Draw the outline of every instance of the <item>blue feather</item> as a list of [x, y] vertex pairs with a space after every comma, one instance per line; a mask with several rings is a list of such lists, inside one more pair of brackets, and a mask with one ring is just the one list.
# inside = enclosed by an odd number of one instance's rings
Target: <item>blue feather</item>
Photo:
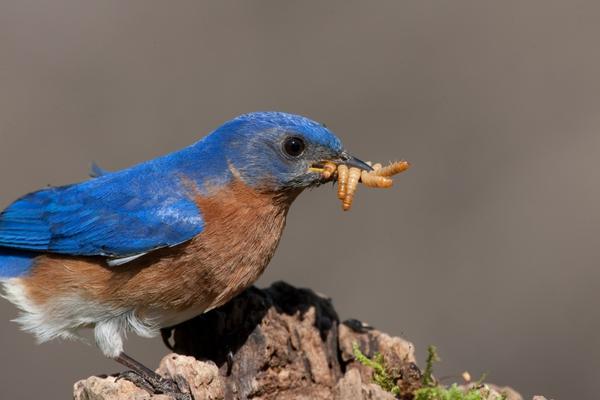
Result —
[[8, 207], [0, 216], [0, 246], [33, 251], [42, 251], [83, 256], [100, 255], [114, 257], [124, 257], [185, 242], [201, 232], [203, 228], [203, 219], [191, 193], [180, 177], [186, 176], [186, 168], [175, 168], [175, 165], [189, 156], [183, 152], [176, 157], [172, 155], [157, 159], [119, 172], [107, 174], [75, 185], [45, 189], [25, 196]]
[[89, 176], [92, 178], [101, 177], [99, 176], [105, 175], [109, 173], [110, 172], [102, 168], [94, 162], [93, 161], [90, 167]]
[[[274, 112], [263, 112], [243, 115], [225, 124], [197, 143], [184, 149], [117, 172], [109, 172], [93, 166], [95, 178], [73, 185], [46, 189], [29, 194], [16, 201], [0, 214], [0, 268], [16, 273], [24, 268], [31, 256], [18, 253], [7, 255], [6, 248], [36, 252], [46, 252], [82, 256], [103, 256], [127, 260], [159, 248], [174, 246], [189, 240], [203, 231], [205, 223], [194, 197], [199, 193], [203, 195], [232, 181], [235, 169], [240, 172], [245, 183], [252, 186], [271, 180], [281, 185], [293, 178], [297, 167], [278, 155], [280, 139], [290, 134], [301, 135], [309, 142], [327, 149], [334, 154], [342, 150], [341, 142], [324, 126], [301, 116]], [[193, 182], [197, 188], [190, 188], [189, 182]]]
[[31, 267], [37, 254], [29, 252], [24, 252], [0, 247], [0, 279], [18, 277], [24, 275]]

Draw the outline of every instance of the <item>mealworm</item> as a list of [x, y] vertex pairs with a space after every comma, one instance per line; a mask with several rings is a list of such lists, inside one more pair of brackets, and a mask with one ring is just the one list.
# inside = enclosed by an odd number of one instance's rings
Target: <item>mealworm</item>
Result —
[[390, 177], [406, 170], [411, 166], [407, 161], [398, 161], [392, 163], [387, 166], [374, 171], [374, 174], [381, 176]]
[[326, 163], [325, 163], [323, 168], [322, 177], [326, 180], [327, 180], [336, 172], [337, 166], [333, 163], [328, 162]]
[[346, 191], [343, 201], [343, 210], [346, 211], [350, 209], [352, 205], [353, 199], [355, 193], [361, 176], [362, 171], [358, 168], [352, 167], [349, 170], [347, 182]]
[[346, 196], [346, 195], [348, 176], [349, 171], [347, 166], [342, 164], [337, 167], [338, 177], [338, 198], [343, 201]]
[[327, 179], [337, 180], [338, 188], [337, 196], [342, 202], [342, 207], [345, 212], [351, 208], [353, 201], [359, 182], [370, 188], [390, 188], [393, 184], [392, 176], [404, 171], [410, 167], [409, 163], [405, 161], [396, 161], [384, 167], [379, 163], [375, 163], [367, 162], [368, 165], [372, 167], [373, 171], [364, 171], [355, 167], [349, 167], [343, 164], [337, 166], [332, 163], [325, 163], [321, 170], [322, 178]]
[[361, 176], [361, 181], [365, 186], [373, 188], [388, 188], [392, 186], [393, 182], [391, 178], [377, 175], [373, 172], [362, 171]]

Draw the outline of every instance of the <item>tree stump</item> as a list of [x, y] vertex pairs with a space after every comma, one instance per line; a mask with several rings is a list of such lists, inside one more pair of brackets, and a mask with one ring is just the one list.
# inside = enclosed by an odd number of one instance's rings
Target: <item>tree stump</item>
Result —
[[[282, 282], [278, 282], [266, 289], [250, 288], [225, 305], [175, 327], [163, 331], [163, 337], [174, 352], [164, 357], [157, 372], [166, 377], [185, 380], [194, 399], [247, 399], [374, 400], [411, 399], [413, 391], [421, 385], [421, 373], [415, 362], [413, 344], [401, 338], [390, 336], [355, 320], [340, 322], [330, 300], [307, 289], [299, 289]], [[166, 395], [153, 395], [124, 380], [115, 381], [114, 377], [92, 377], [75, 384], [74, 398], [78, 400], [149, 399], [153, 400], [168, 399]], [[398, 398], [372, 382], [372, 371], [355, 361], [351, 348], [355, 342], [369, 358], [378, 352], [401, 373], [397, 383], [402, 392]]]

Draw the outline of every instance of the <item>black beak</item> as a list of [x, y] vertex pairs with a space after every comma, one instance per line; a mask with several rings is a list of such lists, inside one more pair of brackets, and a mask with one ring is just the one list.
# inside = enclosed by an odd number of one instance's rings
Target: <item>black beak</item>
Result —
[[373, 170], [372, 167], [363, 161], [351, 155], [345, 151], [343, 151], [340, 156], [339, 161], [340, 159], [340, 164], [342, 164], [346, 165], [350, 167], [354, 167], [358, 168], [362, 170], [371, 171]]

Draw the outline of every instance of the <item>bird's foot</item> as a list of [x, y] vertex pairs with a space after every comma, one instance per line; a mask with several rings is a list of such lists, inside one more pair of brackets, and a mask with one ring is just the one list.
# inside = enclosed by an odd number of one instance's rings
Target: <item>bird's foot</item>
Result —
[[125, 379], [133, 383], [137, 386], [147, 391], [152, 394], [164, 394], [169, 396], [176, 400], [193, 400], [193, 396], [191, 395], [189, 386], [183, 378], [176, 376], [175, 379], [166, 379], [157, 374], [143, 374], [130, 370], [118, 374], [116, 380]]

